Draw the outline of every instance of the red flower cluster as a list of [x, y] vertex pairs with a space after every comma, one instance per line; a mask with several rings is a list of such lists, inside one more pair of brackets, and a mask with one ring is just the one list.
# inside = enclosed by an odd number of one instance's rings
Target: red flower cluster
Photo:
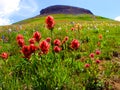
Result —
[[33, 39], [34, 37], [36, 41], [39, 42], [41, 38], [41, 34], [37, 31], [33, 33]]
[[49, 43], [51, 40], [51, 38], [49, 37], [45, 39], [47, 40], [46, 41]]
[[57, 46], [54, 46], [54, 52], [58, 53], [59, 52], [61, 51], [61, 48]]
[[25, 44], [24, 39], [19, 39], [17, 42], [20, 47], [24, 46]]
[[89, 68], [90, 66], [90, 64], [85, 64], [85, 68]]
[[53, 17], [49, 15], [50, 16], [47, 16], [45, 21], [46, 23], [46, 27], [51, 30], [54, 28], [55, 22]]
[[69, 37], [67, 36], [63, 39], [62, 44], [63, 44], [68, 41]]
[[68, 41], [69, 37], [67, 36], [63, 39], [66, 41]]
[[17, 35], [16, 39], [19, 46], [21, 47], [25, 45], [24, 39], [23, 35], [19, 34], [20, 35]]
[[79, 48], [80, 44], [78, 40], [74, 39], [71, 43], [70, 47], [75, 50], [77, 50]]
[[76, 29], [73, 27], [70, 29], [73, 31]]
[[92, 53], [88, 56], [91, 58], [94, 58], [94, 53]]
[[95, 54], [98, 55], [102, 54], [101, 53], [100, 50], [96, 50], [95, 53], [90, 53], [89, 57], [92, 58], [94, 58]]
[[100, 60], [96, 60], [96, 62], [98, 65], [101, 61]]
[[96, 50], [96, 55], [100, 55], [101, 54], [100, 50]]
[[61, 41], [59, 39], [55, 39], [54, 41], [54, 45], [59, 46], [61, 45]]
[[29, 59], [32, 53], [34, 53], [37, 49], [37, 47], [33, 44], [28, 45], [30, 46], [25, 45], [21, 48], [23, 49], [21, 50], [24, 55], [24, 57]]
[[47, 54], [49, 50], [50, 46], [48, 42], [46, 40], [42, 40], [44, 41], [40, 42], [39, 46], [41, 50], [43, 53], [43, 54]]
[[3, 52], [0, 56], [2, 57], [0, 58], [7, 59], [8, 58], [8, 54], [5, 52]]
[[30, 52], [33, 53], [39, 48], [33, 44], [30, 44], [29, 48], [30, 46]]
[[24, 55], [24, 57], [29, 59], [31, 55], [30, 48], [30, 46], [28, 46], [24, 45], [22, 48], [22, 50], [21, 50]]
[[16, 38], [17, 42], [19, 39], [24, 39], [23, 35], [19, 34], [18, 34]]
[[34, 38], [30, 38], [29, 41], [30, 44], [35, 44], [36, 39]]
[[33, 38], [29, 39], [30, 46], [29, 44], [28, 46], [26, 45], [25, 44], [23, 35], [19, 34], [20, 35], [17, 35], [16, 39], [18, 44], [20, 44], [18, 45], [23, 48], [22, 49], [21, 51], [24, 55], [24, 57], [29, 59], [32, 53], [34, 53], [37, 49], [38, 48], [34, 45], [35, 43], [35, 41], [39, 41], [41, 37], [40, 33], [39, 32], [36, 32], [33, 34]]

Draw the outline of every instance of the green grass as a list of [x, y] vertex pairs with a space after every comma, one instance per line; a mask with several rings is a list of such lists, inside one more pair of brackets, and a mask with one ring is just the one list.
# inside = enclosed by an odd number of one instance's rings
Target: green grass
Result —
[[[0, 89], [3, 90], [56, 90], [103, 90], [106, 88], [112, 87], [113, 89], [112, 83], [106, 84], [109, 80], [114, 81], [113, 77], [117, 77], [117, 80], [119, 80], [120, 74], [119, 68], [120, 66], [120, 62], [119, 58], [120, 52], [120, 32], [119, 27], [120, 29], [120, 23], [103, 17], [97, 16], [94, 17], [90, 15], [68, 15], [58, 14], [53, 16], [56, 23], [52, 33], [52, 37], [51, 36], [51, 31], [45, 27], [45, 20], [46, 16], [42, 16], [21, 21], [9, 26], [4, 26], [0, 27], [0, 37], [5, 36], [4, 41], [1, 37], [0, 43], [0, 54], [3, 52], [7, 52], [9, 55], [8, 59], [4, 59], [0, 58]], [[38, 55], [42, 50], [38, 50], [32, 54], [30, 59], [23, 58], [24, 54], [20, 53], [21, 47], [19, 47], [16, 40], [16, 36], [19, 34], [23, 34], [26, 45], [30, 45], [28, 41], [33, 35], [34, 31], [39, 31], [42, 37], [39, 43], [35, 42], [35, 45], [38, 46], [40, 45], [38, 44], [44, 40], [48, 37], [51, 37], [52, 39], [51, 43], [48, 43], [51, 45], [48, 54], [44, 55]], [[69, 41], [59, 47], [63, 49], [59, 53], [55, 53], [53, 49], [54, 46], [52, 42], [56, 39], [63, 40], [65, 36], [69, 37]], [[73, 39], [77, 39], [80, 43], [80, 47], [76, 50], [70, 49], [70, 45]], [[92, 53], [95, 53], [96, 49], [101, 51], [101, 55], [95, 55], [94, 59], [92, 59], [88, 56]], [[102, 62], [99, 64], [95, 63], [96, 59], [98, 59]], [[85, 68], [85, 64], [90, 64], [91, 67]], [[99, 38], [99, 35], [102, 35], [102, 39]], [[97, 42], [100, 42], [100, 45], [98, 46]], [[73, 27], [75, 30], [71, 30]], [[8, 31], [9, 28], [12, 31]], [[20, 23], [22, 27], [19, 26]]]
[[[84, 15], [85, 14], [77, 15], [72, 15], [66, 14], [68, 15], [64, 14], [55, 14], [53, 15], [55, 19], [55, 20], [59, 22], [64, 21], [74, 21], [72, 20], [77, 21], [112, 21], [114, 20], [110, 20], [110, 19], [99, 16], [87, 15], [88, 14]], [[31, 18], [18, 22], [13, 24], [20, 24], [31, 23], [35, 23], [37, 22], [41, 23], [39, 22], [43, 23], [43, 21], [45, 18], [45, 16], [38, 16]]]

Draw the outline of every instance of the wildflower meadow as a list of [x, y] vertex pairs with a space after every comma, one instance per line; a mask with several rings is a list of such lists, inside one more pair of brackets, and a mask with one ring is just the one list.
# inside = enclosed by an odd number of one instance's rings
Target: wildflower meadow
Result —
[[39, 17], [27, 20], [8, 26], [0, 26], [0, 90], [120, 90], [120, 22], [118, 22], [104, 18], [96, 16], [96, 19], [91, 16], [87, 15], [81, 15], [76, 16], [72, 15], [50, 15], [48, 16]]

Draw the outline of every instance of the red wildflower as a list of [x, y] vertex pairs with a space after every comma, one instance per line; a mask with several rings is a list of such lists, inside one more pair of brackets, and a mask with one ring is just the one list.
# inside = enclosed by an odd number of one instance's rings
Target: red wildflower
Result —
[[37, 31], [33, 33], [33, 39], [34, 37], [36, 41], [39, 42], [41, 38], [41, 34]]
[[37, 48], [34, 44], [30, 44], [30, 52], [33, 53], [37, 50]]
[[67, 36], [63, 39], [62, 44], [63, 44], [68, 41], [69, 37]]
[[30, 46], [28, 46], [24, 45], [22, 48], [22, 52], [24, 55], [24, 57], [29, 59], [31, 55], [31, 53]]
[[88, 56], [91, 58], [94, 58], [94, 53], [92, 53]]
[[96, 60], [96, 62], [98, 65], [101, 61], [100, 60]]
[[24, 39], [18, 39], [17, 42], [20, 47], [23, 47], [21, 46], [25, 45]]
[[7, 59], [8, 58], [8, 54], [5, 52], [3, 52], [0, 56], [2, 57], [0, 58]]
[[53, 17], [49, 15], [50, 16], [47, 16], [45, 21], [46, 23], [46, 27], [51, 30], [54, 28], [55, 22]]
[[35, 42], [35, 38], [30, 38], [29, 41], [30, 44], [34, 44]]
[[54, 46], [54, 51], [57, 53], [61, 51], [61, 48], [57, 46]]
[[50, 42], [51, 40], [51, 38], [49, 37], [45, 39], [47, 40], [45, 41]]
[[16, 38], [17, 42], [19, 39], [24, 39], [23, 35], [19, 34], [18, 34]]
[[70, 38], [67, 36], [63, 39], [66, 41]]
[[70, 29], [73, 31], [76, 29], [73, 27]]
[[97, 42], [97, 46], [100, 46], [102, 44], [99, 42]]
[[45, 40], [43, 40], [39, 45], [40, 48], [43, 53], [46, 54], [48, 53], [50, 47], [49, 43]]
[[100, 38], [98, 39], [103, 39], [101, 38], [103, 37], [101, 33], [98, 37]]
[[85, 64], [85, 68], [89, 68], [90, 66], [90, 64]]
[[59, 39], [55, 39], [54, 41], [54, 45], [59, 46], [61, 45], [61, 41]]
[[79, 48], [80, 44], [78, 40], [74, 39], [71, 43], [71, 45], [70, 45], [72, 49], [78, 50], [77, 49]]
[[100, 50], [96, 50], [96, 55], [100, 55], [101, 54]]

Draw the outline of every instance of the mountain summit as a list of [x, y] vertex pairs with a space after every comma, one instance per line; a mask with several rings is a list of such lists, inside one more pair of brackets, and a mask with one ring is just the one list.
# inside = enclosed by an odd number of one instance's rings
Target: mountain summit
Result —
[[44, 15], [55, 14], [92, 14], [93, 16], [93, 13], [89, 10], [82, 8], [72, 6], [62, 5], [53, 5], [55, 6], [50, 6], [44, 9], [43, 8], [40, 12], [40, 15]]

